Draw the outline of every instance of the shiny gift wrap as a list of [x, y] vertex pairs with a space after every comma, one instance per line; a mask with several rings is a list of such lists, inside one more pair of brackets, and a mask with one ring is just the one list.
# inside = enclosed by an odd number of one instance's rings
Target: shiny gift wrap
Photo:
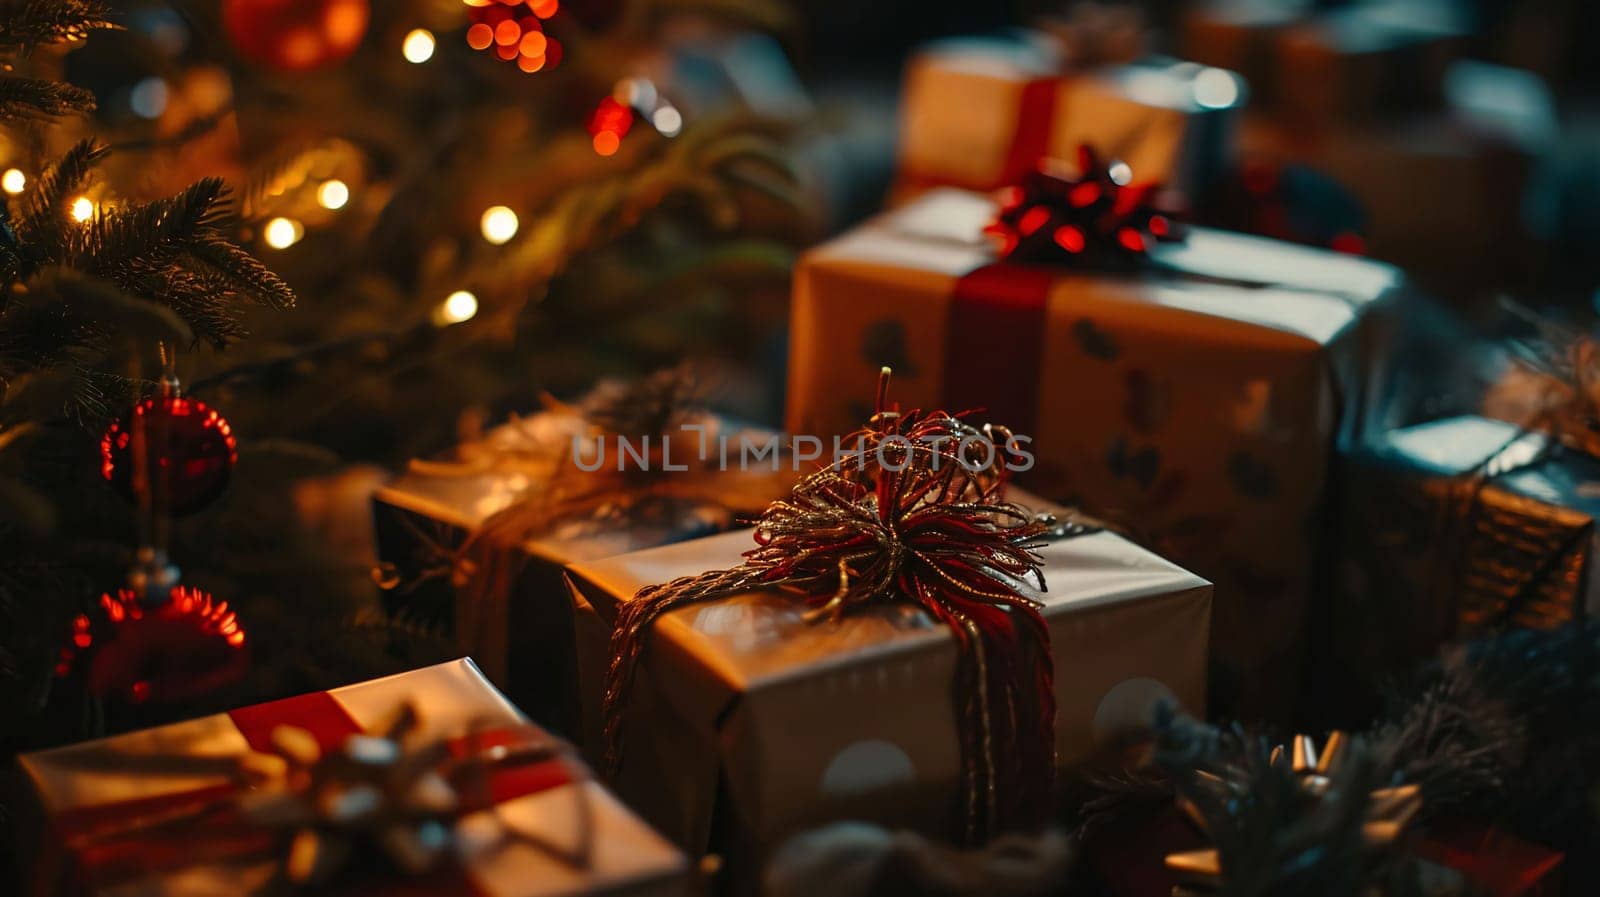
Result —
[[[21, 756], [19, 763], [30, 791], [19, 807], [38, 814], [14, 829], [40, 839], [24, 854], [34, 863], [29, 893], [41, 896], [66, 892], [121, 897], [217, 897], [290, 892], [278, 875], [285, 853], [269, 830], [259, 839], [206, 815], [191, 829], [180, 821], [195, 807], [212, 804], [248, 806], [250, 792], [237, 775], [248, 757], [274, 752], [282, 726], [305, 730], [328, 752], [352, 735], [377, 733], [401, 705], [417, 708], [415, 739], [450, 740], [485, 726], [511, 730], [527, 725], [520, 712], [490, 686], [471, 663], [465, 660], [139, 732]], [[343, 880], [333, 893], [543, 897], [590, 895], [673, 895], [683, 893], [687, 871], [684, 857], [567, 761], [549, 760], [490, 779], [493, 804], [455, 819], [455, 846], [449, 862], [415, 879], [376, 863], [359, 866], [359, 880]], [[111, 850], [101, 833], [108, 826], [124, 830], [118, 841], [137, 850]]]
[[[863, 607], [833, 622], [807, 622], [804, 605], [778, 593], [757, 592], [671, 611], [652, 627], [622, 720], [624, 752], [616, 788], [640, 813], [692, 853], [721, 852], [735, 892], [751, 890], [762, 861], [789, 835], [836, 819], [864, 819], [950, 838], [959, 837], [960, 740], [952, 697], [958, 653], [950, 630], [908, 602]], [[1074, 765], [1149, 721], [1154, 703], [1165, 700], [1196, 711], [1205, 705], [1204, 668], [1211, 590], [1207, 582], [1113, 534], [1104, 532], [1051, 542], [1041, 549], [1046, 593], [1024, 584], [1020, 591], [1042, 603], [1052, 648], [1057, 705], [1055, 748], [1058, 766]], [[580, 665], [587, 720], [595, 720], [609, 658], [610, 627], [619, 607], [644, 586], [738, 565], [752, 535], [736, 532], [569, 567], [580, 624]], [[1038, 511], [1040, 502], [1013, 492], [1010, 499]]]
[[1546, 437], [1500, 421], [1466, 415], [1389, 432], [1345, 460], [1338, 598], [1328, 604], [1326, 662], [1318, 665], [1333, 680], [1323, 685], [1331, 697], [1360, 710], [1361, 688], [1431, 655], [1443, 643], [1512, 627], [1550, 628], [1600, 612], [1600, 588], [1590, 570], [1596, 550], [1595, 518], [1600, 515], [1600, 460], [1550, 443]]
[[1235, 115], [1244, 103], [1243, 83], [1229, 72], [1156, 58], [1075, 72], [1049, 37], [1035, 34], [1014, 38], [959, 39], [935, 44], [912, 57], [905, 74], [896, 196], [903, 200], [936, 185], [985, 190], [1012, 184], [1044, 158], [1071, 158], [1079, 146], [1087, 143], [1103, 155], [1127, 163], [1138, 181], [1163, 182], [1188, 193], [1204, 190], [1232, 164]]
[[1257, 238], [1193, 227], [1185, 241], [1150, 247], [1151, 270], [1117, 274], [998, 263], [979, 233], [995, 211], [987, 197], [945, 189], [808, 252], [796, 274], [787, 420], [792, 433], [845, 434], [871, 410], [861, 386], [884, 363], [893, 366], [903, 407], [974, 409], [1030, 438], [1037, 465], [1017, 480], [1028, 488], [1123, 526], [1157, 550], [1218, 584], [1212, 646], [1218, 672], [1213, 703], [1244, 714], [1285, 712], [1298, 688], [1317, 562], [1327, 466], [1340, 431], [1354, 432], [1370, 399], [1357, 367], [1378, 331], [1363, 320], [1404, 286], [1397, 272], [1385, 265]]
[[[637, 492], [657, 491], [661, 500], [638, 510], [554, 519], [546, 530], [522, 537], [486, 530], [485, 522], [564, 476], [569, 484], [586, 478], [563, 453], [577, 436], [588, 453], [598, 437], [586, 434], [574, 416], [545, 412], [498, 427], [458, 463], [420, 464], [375, 494], [373, 504], [379, 556], [393, 581], [389, 599], [394, 613], [451, 631], [460, 650], [468, 654], [537, 721], [567, 735], [577, 730], [571, 617], [561, 566], [726, 530], [741, 513], [756, 514], [769, 500], [782, 494], [794, 475], [787, 459], [773, 472], [770, 463], [739, 471], [735, 462], [741, 437], [759, 446], [773, 434], [734, 427], [707, 415], [690, 421], [704, 427], [714, 462], [720, 436], [729, 438], [731, 470], [662, 471], [639, 482]], [[701, 435], [693, 431], [670, 432], [673, 466], [694, 459]], [[618, 460], [615, 436], [600, 436], [606, 440], [605, 464], [613, 470]], [[668, 492], [682, 485], [687, 489], [682, 495]]]

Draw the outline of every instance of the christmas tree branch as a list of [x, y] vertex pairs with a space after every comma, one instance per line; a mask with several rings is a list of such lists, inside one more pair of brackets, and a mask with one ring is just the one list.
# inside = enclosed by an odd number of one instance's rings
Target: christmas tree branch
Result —
[[92, 171], [106, 155], [108, 148], [91, 138], [78, 142], [39, 176], [23, 203], [23, 214], [16, 227], [20, 240], [34, 249], [35, 261], [45, 259], [56, 260], [61, 257], [65, 233], [62, 227], [73, 195], [81, 189]]
[[38, 46], [86, 38], [91, 32], [105, 30], [120, 30], [121, 26], [111, 21], [111, 5], [95, 0], [10, 0], [0, 7], [0, 47], [28, 53]]
[[95, 109], [95, 99], [91, 92], [67, 83], [41, 80], [23, 77], [8, 77], [0, 80], [0, 120], [10, 121], [35, 120], [89, 112]]

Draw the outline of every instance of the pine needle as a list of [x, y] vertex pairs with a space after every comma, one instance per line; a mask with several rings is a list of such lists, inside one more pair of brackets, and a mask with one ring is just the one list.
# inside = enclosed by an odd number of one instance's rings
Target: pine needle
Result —
[[34, 262], [58, 260], [62, 257], [65, 232], [62, 226], [67, 216], [71, 199], [84, 185], [92, 171], [106, 155], [109, 149], [91, 137], [76, 144], [44, 171], [36, 181], [23, 202], [23, 214], [17, 225], [18, 238], [30, 247]]
[[14, 0], [7, 4], [0, 18], [0, 47], [29, 52], [42, 45], [85, 39], [94, 31], [118, 30], [122, 27], [111, 20], [112, 9], [109, 4], [93, 0]]
[[93, 93], [72, 84], [21, 77], [8, 77], [0, 80], [0, 120], [13, 121], [37, 120], [91, 112], [97, 107]]

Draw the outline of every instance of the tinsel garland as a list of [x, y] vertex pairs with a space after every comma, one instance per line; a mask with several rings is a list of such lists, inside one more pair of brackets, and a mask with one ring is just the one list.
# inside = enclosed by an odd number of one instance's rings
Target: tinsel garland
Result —
[[879, 601], [912, 601], [950, 629], [960, 650], [954, 697], [960, 730], [962, 766], [962, 816], [967, 841], [978, 841], [995, 832], [1043, 823], [1053, 802], [1055, 765], [1053, 671], [1048, 628], [1036, 604], [1018, 589], [1024, 578], [1045, 589], [1036, 549], [1058, 528], [1053, 518], [1038, 516], [1003, 499], [1004, 477], [983, 475], [961, 462], [961, 440], [928, 438], [960, 432], [959, 420], [946, 412], [901, 414], [885, 405], [886, 371], [876, 413], [862, 439], [873, 448], [842, 464], [802, 478], [788, 499], [771, 504], [755, 526], [755, 542], [741, 566], [682, 578], [642, 589], [619, 609], [612, 638], [604, 705], [609, 760], [614, 770], [622, 762], [621, 716], [648, 631], [659, 618], [677, 608], [760, 589], [781, 589], [810, 606], [809, 621], [836, 619], [855, 607]]

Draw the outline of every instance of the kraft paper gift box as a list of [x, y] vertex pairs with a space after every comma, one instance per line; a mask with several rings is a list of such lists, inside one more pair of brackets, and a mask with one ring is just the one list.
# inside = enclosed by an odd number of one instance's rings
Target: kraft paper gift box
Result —
[[1463, 60], [1448, 67], [1444, 80], [1445, 102], [1400, 119], [1354, 126], [1329, 127], [1312, 132], [1278, 118], [1247, 119], [1239, 131], [1244, 155], [1281, 164], [1290, 162], [1312, 166], [1347, 189], [1364, 210], [1367, 250], [1441, 289], [1470, 294], [1481, 291], [1482, 282], [1515, 278], [1534, 264], [1527, 215], [1527, 189], [1539, 158], [1554, 144], [1559, 131], [1553, 98], [1541, 80], [1527, 72]]
[[902, 201], [934, 186], [987, 190], [1011, 184], [1045, 157], [1070, 158], [1082, 143], [1129, 165], [1136, 180], [1159, 182], [1192, 196], [1204, 191], [1233, 164], [1235, 118], [1245, 99], [1242, 82], [1230, 72], [1159, 58], [1070, 72], [1055, 47], [1041, 34], [1014, 38], [960, 39], [935, 44], [913, 56], [904, 76], [896, 198]]
[[1191, 59], [1241, 72], [1262, 106], [1270, 107], [1276, 117], [1317, 128], [1375, 120], [1440, 106], [1444, 69], [1463, 52], [1466, 32], [1447, 7], [1417, 2], [1359, 2], [1332, 9], [1316, 9], [1309, 3], [1244, 1], [1204, 4], [1191, 11], [1184, 21], [1184, 53]]
[[985, 409], [977, 417], [1031, 436], [1036, 468], [1018, 476], [1022, 486], [1124, 525], [1157, 550], [1217, 584], [1212, 704], [1231, 713], [1284, 715], [1300, 686], [1308, 615], [1316, 585], [1326, 471], [1336, 440], [1352, 437], [1384, 384], [1359, 377], [1359, 367], [1383, 335], [1372, 312], [1404, 289], [1399, 272], [1379, 263], [1270, 240], [1196, 228], [1185, 243], [1157, 245], [1153, 258], [1170, 273], [1115, 274], [997, 263], [979, 231], [995, 210], [988, 197], [942, 190], [806, 253], [795, 274], [787, 422], [790, 433], [845, 435], [872, 410], [862, 387], [882, 365], [892, 366], [902, 408]]
[[1344, 460], [1339, 595], [1327, 606], [1325, 661], [1317, 665], [1335, 681], [1322, 683], [1333, 707], [1348, 714], [1363, 712], [1370, 702], [1372, 684], [1428, 658], [1445, 643], [1510, 627], [1552, 628], [1600, 612], [1600, 588], [1590, 570], [1595, 553], [1595, 519], [1600, 513], [1600, 459], [1550, 443], [1546, 436], [1486, 417], [1460, 416], [1385, 432]]
[[[569, 736], [578, 726], [570, 605], [561, 573], [563, 565], [705, 535], [730, 528], [741, 514], [756, 514], [772, 499], [783, 495], [793, 475], [792, 468], [697, 472], [701, 496], [715, 498], [715, 506], [695, 501], [666, 503], [666, 513], [566, 521], [526, 539], [482, 538], [465, 547], [486, 522], [528, 493], [560, 478], [582, 475], [558, 449], [544, 452], [550, 442], [567, 447], [576, 434], [590, 447], [595, 437], [584, 436], [571, 416], [544, 412], [501, 426], [487, 435], [488, 443], [517, 448], [533, 445], [532, 455], [548, 455], [530, 464], [496, 461], [493, 448], [478, 455], [489, 463], [420, 464], [374, 494], [372, 502], [379, 557], [392, 586], [386, 600], [392, 614], [451, 632], [458, 649], [468, 654], [540, 724]], [[698, 419], [714, 449], [720, 437], [762, 443], [771, 433], [736, 426], [708, 415]], [[671, 434], [672, 463], [697, 452], [701, 433], [687, 431]], [[618, 447], [612, 436], [607, 438], [607, 465], [616, 464]], [[661, 471], [668, 486], [691, 473]]]
[[[623, 765], [613, 785], [631, 806], [692, 854], [721, 853], [734, 891], [748, 892], [765, 857], [787, 837], [829, 820], [864, 819], [955, 838], [960, 751], [951, 694], [957, 654], [950, 632], [910, 604], [884, 604], [850, 613], [836, 623], [803, 623], [803, 604], [767, 591], [668, 612], [650, 631], [634, 687], [623, 713]], [[1110, 532], [1053, 541], [1041, 550], [1046, 592], [1024, 591], [1045, 604], [1054, 661], [1057, 763], [1071, 766], [1149, 721], [1155, 702], [1166, 699], [1199, 714], [1205, 706], [1205, 656], [1211, 601], [1208, 582]], [[587, 725], [599, 729], [597, 708], [609, 655], [610, 630], [617, 608], [645, 586], [738, 564], [753, 535], [738, 531], [569, 567], [568, 577], [579, 609], [581, 673]], [[1042, 504], [1014, 491], [1012, 500], [1037, 509]]]
[[[418, 727], [410, 735], [423, 743], [495, 728], [505, 732], [526, 724], [524, 716], [491, 686], [468, 660], [459, 660], [384, 678], [161, 727], [21, 756], [19, 763], [26, 799], [16, 807], [39, 816], [21, 819], [14, 830], [40, 839], [19, 855], [34, 862], [28, 894], [82, 893], [118, 897], [219, 897], [272, 892], [285, 847], [267, 836], [257, 849], [215, 845], [229, 812], [204, 816], [211, 826], [187, 827], [185, 811], [246, 793], [236, 774], [245, 755], [272, 752], [273, 732], [282, 725], [306, 729], [325, 751], [335, 749], [348, 735], [378, 732], [399, 707], [409, 704], [418, 710]], [[359, 866], [362, 878], [332, 892], [525, 897], [596, 895], [680, 895], [688, 887], [685, 857], [631, 813], [572, 760], [548, 760], [491, 774], [494, 805], [455, 819], [456, 851], [443, 867], [416, 879], [372, 863]], [[114, 856], [104, 826], [121, 827], [140, 850], [133, 865], [95, 862]], [[497, 839], [503, 824], [550, 845], [542, 850], [528, 838]]]

